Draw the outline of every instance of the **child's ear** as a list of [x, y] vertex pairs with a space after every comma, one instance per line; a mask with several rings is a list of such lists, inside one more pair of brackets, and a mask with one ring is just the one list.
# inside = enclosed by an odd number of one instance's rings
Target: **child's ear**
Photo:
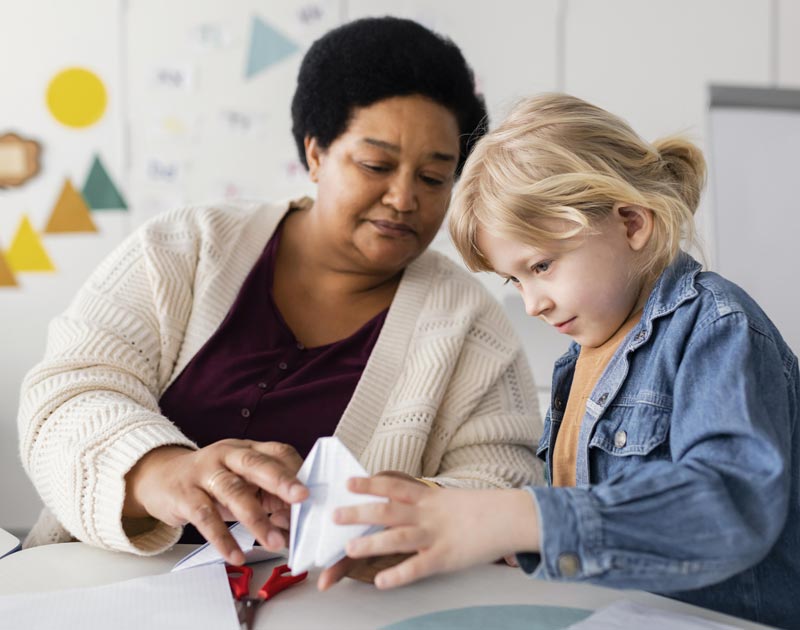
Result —
[[625, 229], [625, 234], [632, 251], [641, 251], [647, 244], [652, 235], [654, 227], [653, 210], [636, 205], [619, 205], [614, 208], [614, 212], [622, 223]]
[[318, 172], [323, 152], [315, 137], [307, 136], [304, 139], [304, 145], [306, 160], [308, 167], [310, 180], [316, 183], [318, 179]]

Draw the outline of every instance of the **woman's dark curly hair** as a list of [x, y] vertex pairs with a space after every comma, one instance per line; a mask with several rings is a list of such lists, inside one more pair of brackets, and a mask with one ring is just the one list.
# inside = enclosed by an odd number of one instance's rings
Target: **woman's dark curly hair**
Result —
[[422, 95], [446, 107], [457, 119], [460, 132], [460, 154], [456, 172], [457, 176], [474, 144], [486, 133], [488, 122], [484, 99], [476, 94], [473, 74], [456, 44], [411, 20], [390, 17], [360, 19], [331, 30], [313, 43], [303, 58], [291, 109], [293, 122], [292, 130], [301, 161], [307, 167], [304, 145], [305, 136], [316, 138], [320, 147], [326, 148], [346, 130], [354, 110], [394, 96]]

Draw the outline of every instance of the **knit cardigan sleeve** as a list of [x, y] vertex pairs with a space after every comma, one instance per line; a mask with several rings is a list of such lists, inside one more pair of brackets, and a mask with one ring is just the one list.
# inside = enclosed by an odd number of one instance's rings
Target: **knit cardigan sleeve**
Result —
[[387, 317], [384, 328], [352, 400], [336, 432], [371, 473], [395, 469], [449, 487], [511, 487], [543, 483], [543, 466], [534, 453], [542, 428], [532, 376], [518, 337], [501, 307], [475, 278], [440, 254], [428, 251], [409, 267]]
[[191, 209], [168, 213], [148, 223], [121, 244], [88, 279], [65, 312], [50, 323], [45, 358], [26, 375], [22, 387], [18, 423], [22, 463], [50, 513], [43, 520], [62, 525], [73, 537], [100, 547], [144, 554], [157, 553], [177, 542], [181, 530], [156, 521], [145, 533], [129, 537], [122, 518], [126, 474], [145, 453], [162, 445], [196, 446], [159, 412], [158, 400], [175, 370], [195, 302], [222, 264], [226, 241], [237, 223], [222, 210], [202, 213]]
[[[535, 453], [542, 427], [538, 411], [536, 392], [530, 370], [521, 347], [512, 330], [504, 358], [491, 366], [479, 361], [471, 362], [471, 369], [486, 371], [482, 387], [476, 387], [472, 396], [465, 396], [461, 403], [472, 403], [470, 411], [452, 430], [452, 436], [443, 453], [439, 471], [433, 478], [441, 485], [455, 487], [515, 487], [544, 484], [544, 466]], [[496, 331], [506, 316], [501, 313], [491, 313], [490, 317], [478, 319], [473, 326], [473, 334], [480, 335], [482, 329]], [[445, 413], [454, 401], [448, 400], [442, 405]]]

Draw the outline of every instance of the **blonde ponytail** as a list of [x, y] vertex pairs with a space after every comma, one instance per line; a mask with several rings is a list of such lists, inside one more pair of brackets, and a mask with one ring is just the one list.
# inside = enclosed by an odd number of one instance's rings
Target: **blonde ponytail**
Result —
[[681, 136], [670, 136], [653, 141], [653, 146], [660, 155], [665, 164], [665, 167], [675, 182], [678, 193], [692, 213], [696, 211], [706, 179], [706, 160], [698, 147]]

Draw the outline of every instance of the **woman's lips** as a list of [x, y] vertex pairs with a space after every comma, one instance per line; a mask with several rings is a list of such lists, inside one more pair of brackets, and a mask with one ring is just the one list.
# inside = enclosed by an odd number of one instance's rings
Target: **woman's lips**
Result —
[[371, 223], [380, 233], [394, 237], [401, 237], [412, 236], [416, 234], [416, 232], [410, 225], [381, 220], [372, 220]]

